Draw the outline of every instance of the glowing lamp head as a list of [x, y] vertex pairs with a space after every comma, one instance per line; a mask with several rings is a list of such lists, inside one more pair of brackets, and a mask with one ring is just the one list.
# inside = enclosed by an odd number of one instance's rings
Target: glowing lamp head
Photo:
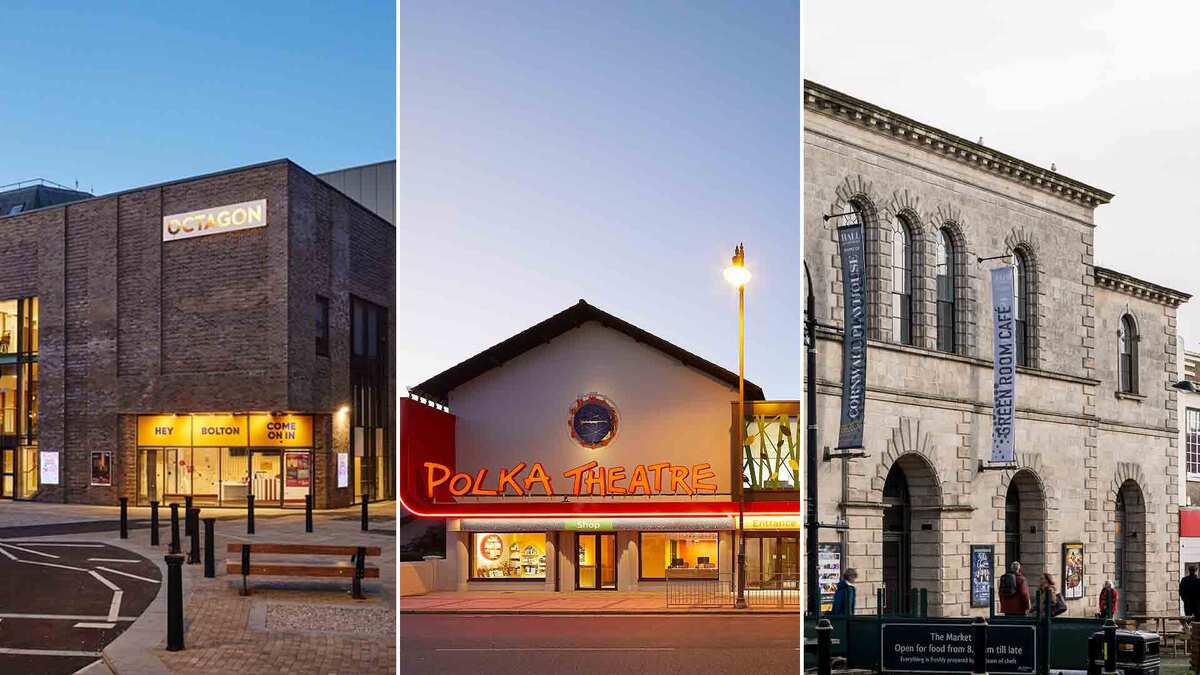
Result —
[[338, 413], [341, 415], [347, 415], [350, 411], [350, 407], [347, 405], [343, 405], [338, 409]]
[[735, 252], [732, 258], [731, 265], [724, 270], [724, 278], [732, 285], [738, 288], [745, 286], [751, 280], [751, 274], [744, 264], [744, 246], [739, 243], [735, 248]]

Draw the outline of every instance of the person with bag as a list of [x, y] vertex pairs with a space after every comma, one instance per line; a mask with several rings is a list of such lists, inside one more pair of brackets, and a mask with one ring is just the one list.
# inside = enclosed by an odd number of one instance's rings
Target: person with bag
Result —
[[1035, 597], [1034, 610], [1034, 615], [1041, 619], [1046, 606], [1049, 601], [1050, 617], [1058, 616], [1066, 612], [1068, 608], [1060, 593], [1058, 593], [1056, 585], [1051, 574], [1047, 572], [1042, 574]]
[[1001, 613], [1007, 616], [1023, 616], [1027, 614], [1030, 608], [1030, 598], [1027, 582], [1021, 571], [1021, 563], [1013, 561], [1010, 565], [1010, 571], [1000, 577], [998, 587], [999, 604]]
[[853, 584], [857, 577], [857, 571], [853, 568], [846, 568], [836, 588], [832, 603], [831, 614], [837, 616], [853, 614], [856, 602], [856, 588]]
[[1115, 616], [1118, 598], [1118, 594], [1110, 580], [1105, 580], [1103, 587], [1100, 593], [1097, 617], [1103, 619], [1111, 618]]

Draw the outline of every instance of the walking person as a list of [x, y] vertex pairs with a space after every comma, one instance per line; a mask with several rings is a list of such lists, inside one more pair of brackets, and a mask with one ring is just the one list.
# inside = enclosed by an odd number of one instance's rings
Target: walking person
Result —
[[1021, 563], [1013, 561], [1009, 567], [1009, 571], [1000, 577], [998, 592], [1001, 613], [1007, 616], [1023, 616], [1027, 614], [1030, 608], [1030, 600], [1028, 584], [1021, 570]]
[[1051, 574], [1047, 572], [1041, 575], [1034, 600], [1034, 615], [1041, 618], [1048, 605], [1050, 617], [1057, 616], [1066, 612], [1067, 608], [1065, 601], [1057, 590], [1056, 585]]
[[1189, 643], [1190, 668], [1192, 673], [1200, 672], [1200, 567], [1194, 564], [1189, 564], [1187, 568], [1188, 573], [1179, 583], [1179, 596], [1184, 606], [1184, 614], [1191, 618], [1191, 636]]
[[831, 613], [836, 616], [853, 614], [856, 602], [856, 587], [853, 585], [857, 578], [857, 571], [853, 568], [847, 568], [838, 583], [834, 594]]
[[1106, 579], [1100, 593], [1097, 617], [1103, 619], [1111, 618], [1115, 616], [1117, 606], [1118, 594], [1111, 581]]

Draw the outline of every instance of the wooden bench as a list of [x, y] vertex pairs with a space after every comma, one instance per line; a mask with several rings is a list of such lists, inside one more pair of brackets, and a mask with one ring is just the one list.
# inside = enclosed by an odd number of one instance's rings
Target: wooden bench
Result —
[[[379, 567], [366, 565], [366, 557], [382, 555], [379, 546], [362, 547], [329, 545], [254, 543], [250, 544], [228, 543], [226, 552], [242, 554], [240, 559], [226, 559], [226, 574], [243, 576], [243, 585], [239, 595], [249, 595], [248, 576], [327, 577], [352, 578], [352, 594], [355, 599], [364, 599], [362, 592], [362, 580], [366, 578], [379, 579]], [[280, 556], [296, 555], [309, 556], [350, 556], [350, 562], [306, 563], [294, 563], [274, 561], [252, 562], [252, 554]]]

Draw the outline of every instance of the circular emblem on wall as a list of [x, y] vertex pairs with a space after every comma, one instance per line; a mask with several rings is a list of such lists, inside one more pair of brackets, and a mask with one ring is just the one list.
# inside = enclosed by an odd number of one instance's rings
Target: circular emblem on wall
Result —
[[614, 438], [618, 428], [618, 416], [615, 406], [605, 397], [595, 392], [578, 397], [570, 409], [569, 422], [570, 436], [582, 446], [591, 449], [597, 449], [608, 445]]
[[493, 561], [500, 559], [503, 553], [504, 547], [502, 539], [497, 534], [490, 534], [480, 539], [479, 552], [485, 559]]

